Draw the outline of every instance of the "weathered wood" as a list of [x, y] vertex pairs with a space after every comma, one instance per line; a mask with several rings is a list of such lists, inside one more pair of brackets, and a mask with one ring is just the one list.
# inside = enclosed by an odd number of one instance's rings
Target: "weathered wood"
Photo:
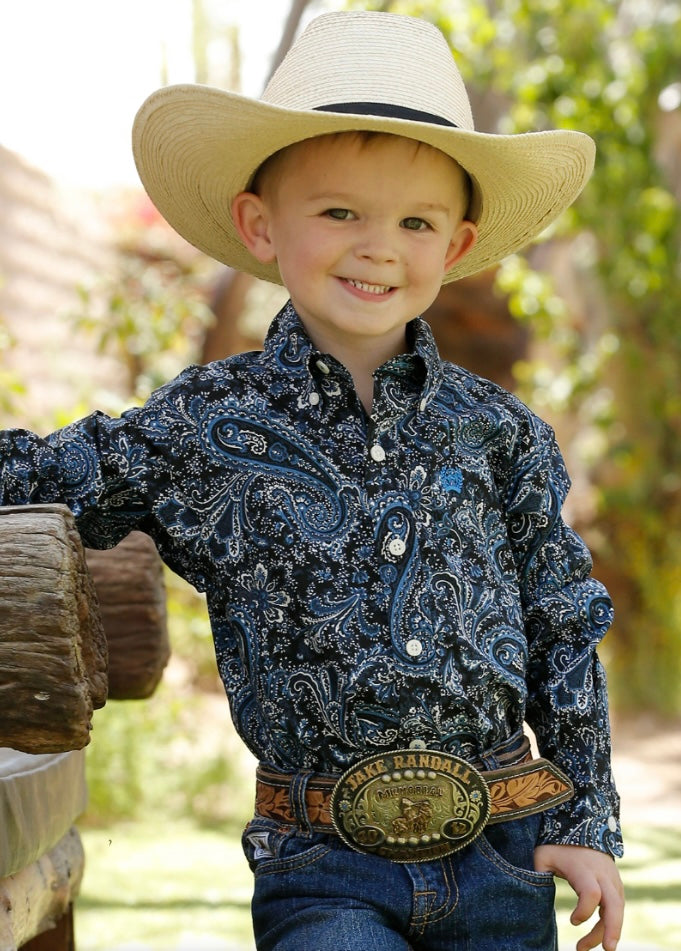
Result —
[[80, 837], [76, 829], [72, 827], [56, 846], [31, 865], [12, 876], [0, 880], [0, 951], [16, 951], [36, 936], [55, 927], [67, 912], [70, 906], [78, 895], [84, 869], [84, 853]]
[[21, 946], [20, 951], [75, 951], [75, 943], [73, 913], [73, 904], [67, 910], [54, 927], [38, 935]]
[[106, 551], [86, 550], [86, 560], [95, 584], [109, 650], [109, 699], [142, 699], [150, 696], [158, 685], [170, 655], [166, 609], [166, 596], [161, 559], [152, 540], [145, 533], [133, 532], [113, 549]]
[[72, 515], [65, 505], [34, 505], [0, 508], [0, 745], [26, 752], [41, 753], [79, 749], [88, 744], [93, 710], [103, 705], [107, 695], [107, 649], [94, 586], [86, 564], [84, 550]]

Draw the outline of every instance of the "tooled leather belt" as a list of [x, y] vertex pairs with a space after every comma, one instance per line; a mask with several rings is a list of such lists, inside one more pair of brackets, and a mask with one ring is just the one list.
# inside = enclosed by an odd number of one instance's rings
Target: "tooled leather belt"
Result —
[[524, 753], [513, 765], [482, 771], [457, 756], [433, 750], [402, 749], [365, 757], [339, 777], [315, 773], [286, 774], [259, 765], [256, 776], [256, 814], [289, 825], [298, 825], [303, 801], [306, 823], [314, 831], [338, 834], [351, 848], [402, 862], [422, 862], [457, 851], [472, 842], [487, 825], [526, 816], [555, 806], [574, 795], [571, 780], [550, 761]]

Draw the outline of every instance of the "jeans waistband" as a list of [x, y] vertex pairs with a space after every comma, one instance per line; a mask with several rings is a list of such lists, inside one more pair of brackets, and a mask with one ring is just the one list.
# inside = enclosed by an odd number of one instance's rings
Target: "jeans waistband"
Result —
[[507, 739], [500, 741], [486, 751], [481, 752], [478, 761], [473, 761], [474, 766], [487, 770], [492, 770], [514, 765], [522, 760], [530, 749], [530, 742], [523, 730], [519, 730]]

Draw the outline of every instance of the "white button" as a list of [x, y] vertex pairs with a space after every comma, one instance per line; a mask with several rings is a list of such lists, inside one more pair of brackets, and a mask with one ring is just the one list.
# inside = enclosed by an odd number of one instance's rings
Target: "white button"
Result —
[[428, 402], [426, 398], [423, 398], [420, 402], [419, 407], [420, 411], [424, 411], [425, 410], [427, 406], [427, 402]]
[[330, 369], [328, 365], [321, 359], [316, 361], [316, 366], [323, 374], [327, 375], [330, 373]]
[[400, 538], [397, 537], [390, 540], [388, 544], [388, 552], [394, 556], [400, 556], [404, 554], [406, 550], [406, 545], [404, 541]]
[[309, 394], [309, 403], [313, 406], [319, 405], [320, 400], [320, 394], [314, 391]]
[[613, 833], [617, 831], [617, 821], [615, 817], [611, 815], [607, 821], [608, 829]]
[[386, 456], [385, 450], [378, 444], [374, 444], [370, 449], [370, 454], [373, 460], [377, 462], [382, 462], [385, 460]]
[[420, 640], [413, 638], [408, 641], [406, 645], [406, 649], [408, 654], [412, 657], [417, 657], [421, 654], [423, 650], [423, 646]]
[[422, 739], [415, 739], [409, 742], [409, 748], [412, 749], [421, 750], [426, 749], [426, 742]]

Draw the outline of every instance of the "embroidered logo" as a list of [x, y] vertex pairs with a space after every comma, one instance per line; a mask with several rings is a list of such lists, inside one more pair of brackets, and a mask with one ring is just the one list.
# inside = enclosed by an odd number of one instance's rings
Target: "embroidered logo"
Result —
[[440, 481], [443, 489], [447, 492], [453, 492], [460, 493], [463, 485], [463, 474], [460, 468], [456, 468], [449, 466], [443, 466], [440, 472]]

